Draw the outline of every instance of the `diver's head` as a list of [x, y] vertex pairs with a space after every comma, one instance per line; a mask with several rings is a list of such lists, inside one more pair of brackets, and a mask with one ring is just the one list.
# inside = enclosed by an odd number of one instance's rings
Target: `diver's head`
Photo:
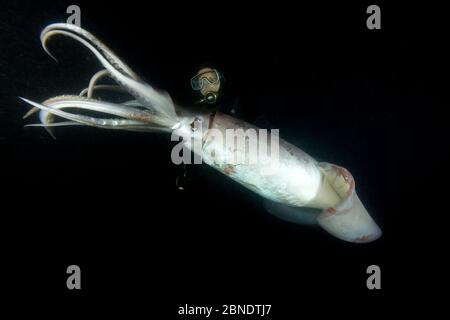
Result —
[[193, 90], [198, 91], [203, 97], [199, 102], [205, 102], [209, 104], [213, 104], [217, 101], [221, 84], [220, 80], [221, 76], [219, 72], [215, 69], [206, 67], [200, 69], [195, 76], [191, 78], [191, 86]]

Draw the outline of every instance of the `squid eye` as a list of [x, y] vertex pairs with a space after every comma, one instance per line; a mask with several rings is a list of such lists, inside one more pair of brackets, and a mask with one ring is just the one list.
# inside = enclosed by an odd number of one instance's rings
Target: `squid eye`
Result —
[[194, 132], [200, 127], [202, 120], [199, 118], [195, 118], [190, 125], [191, 126], [191, 130]]

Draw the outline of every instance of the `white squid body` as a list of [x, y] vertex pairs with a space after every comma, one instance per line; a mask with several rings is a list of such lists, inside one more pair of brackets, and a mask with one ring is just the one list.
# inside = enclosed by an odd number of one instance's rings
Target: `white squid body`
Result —
[[[74, 39], [81, 43], [94, 53], [105, 69], [93, 77], [89, 86], [80, 96], [60, 96], [38, 103], [21, 98], [35, 107], [26, 116], [40, 110], [40, 119], [42, 123], [34, 126], [43, 126], [50, 131], [53, 126], [84, 125], [102, 128], [148, 132], [171, 132], [176, 136], [183, 138], [184, 146], [202, 156], [204, 162], [263, 197], [269, 212], [287, 221], [302, 224], [317, 224], [333, 235], [345, 241], [361, 243], [374, 241], [380, 237], [382, 232], [363, 206], [356, 193], [354, 179], [346, 169], [336, 165], [325, 163], [319, 163], [300, 149], [279, 138], [279, 154], [268, 152], [264, 159], [253, 162], [230, 163], [229, 159], [244, 155], [245, 160], [251, 157], [253, 150], [246, 145], [234, 144], [230, 146], [215, 138], [214, 133], [220, 132], [225, 138], [227, 129], [244, 129], [235, 133], [246, 134], [246, 129], [258, 129], [250, 124], [225, 114], [218, 113], [213, 116], [204, 112], [196, 112], [174, 105], [168, 93], [159, 92], [143, 81], [107, 47], [87, 31], [73, 25], [63, 24], [53, 24], [45, 28], [41, 34], [41, 42], [47, 53], [46, 42], [52, 35], [63, 35]], [[99, 89], [124, 90], [136, 99], [120, 104], [108, 103], [91, 98], [92, 92]], [[67, 109], [80, 109], [104, 113], [116, 118], [100, 118], [63, 111]], [[117, 82], [119, 86], [95, 85], [100, 75], [108, 75]], [[258, 143], [267, 143], [267, 150], [271, 149], [271, 143], [257, 135]], [[195, 122], [201, 122], [201, 130], [192, 130]], [[70, 121], [54, 122], [56, 115]], [[200, 149], [193, 148], [194, 144], [201, 145]], [[88, 97], [81, 96], [88, 92]]]
[[[380, 229], [370, 216], [356, 194], [354, 180], [352, 176], [346, 169], [339, 166], [327, 163], [319, 163], [302, 150], [279, 138], [279, 151], [277, 155], [267, 151], [267, 158], [254, 162], [244, 161], [237, 163], [230, 163], [229, 159], [238, 159], [242, 154], [244, 159], [249, 160], [252, 149], [244, 144], [233, 144], [229, 145], [218, 139], [210, 132], [218, 132], [225, 138], [227, 129], [244, 129], [236, 132], [238, 139], [244, 139], [247, 129], [259, 129], [243, 121], [222, 113], [217, 113], [214, 117], [200, 116], [203, 130], [198, 131], [202, 136], [197, 136], [188, 126], [182, 126], [173, 133], [182, 137], [186, 147], [195, 152], [194, 144], [196, 140], [201, 140], [202, 149], [201, 154], [203, 161], [244, 186], [260, 195], [266, 199], [265, 204], [269, 212], [280, 218], [294, 223], [311, 225], [318, 224], [331, 234], [345, 241], [361, 243], [374, 241], [380, 237], [382, 233]], [[270, 139], [263, 139], [262, 143], [269, 143], [267, 150], [270, 150]]]

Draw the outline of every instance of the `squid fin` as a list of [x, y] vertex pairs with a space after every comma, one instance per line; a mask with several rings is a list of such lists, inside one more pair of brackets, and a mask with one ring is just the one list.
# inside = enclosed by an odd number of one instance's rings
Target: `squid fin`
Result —
[[273, 215], [283, 220], [294, 223], [298, 224], [307, 225], [317, 225], [317, 218], [321, 211], [322, 210], [312, 208], [304, 207], [295, 207], [287, 205], [277, 202], [271, 200], [265, 199], [264, 201], [264, 205], [267, 211]]

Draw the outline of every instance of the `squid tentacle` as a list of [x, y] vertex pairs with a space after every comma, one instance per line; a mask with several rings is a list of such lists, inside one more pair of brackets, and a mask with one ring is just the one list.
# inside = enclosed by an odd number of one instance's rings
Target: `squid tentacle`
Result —
[[[29, 124], [24, 127], [44, 127], [51, 136], [56, 139], [55, 135], [52, 128], [60, 126], [85, 125], [82, 123], [78, 123], [73, 121], [53, 123], [55, 116], [54, 114], [48, 111], [42, 109], [38, 107], [34, 106], [24, 117], [25, 118], [36, 112], [40, 110], [39, 117], [41, 121], [41, 124]], [[48, 106], [58, 109], [73, 108], [74, 106], [63, 101], [71, 98], [74, 100], [79, 101], [78, 96], [59, 96], [48, 99], [41, 104]], [[134, 100], [130, 100], [125, 102], [121, 105], [125, 107], [133, 107], [142, 108], [138, 101]], [[83, 109], [83, 104], [76, 106], [77, 108]], [[82, 98], [84, 103], [88, 98]], [[93, 111], [100, 111], [97, 109]], [[93, 102], [96, 100], [92, 100]]]
[[[87, 116], [82, 115], [78, 115], [66, 112], [53, 107], [49, 107], [29, 100], [25, 98], [19, 97], [19, 98], [28, 103], [42, 110], [44, 110], [69, 120], [71, 120], [80, 124], [89, 126], [94, 127], [108, 129], [116, 129], [134, 131], [168, 131], [168, 127], [162, 127], [154, 125], [150, 125], [146, 123], [141, 121], [125, 119], [121, 118], [117, 119], [103, 118], [98, 118]], [[52, 124], [48, 125], [44, 124], [41, 126], [48, 127], [52, 127]], [[70, 107], [77, 107], [75, 104]]]
[[90, 98], [92, 97], [93, 92], [93, 88], [100, 79], [109, 75], [109, 72], [105, 69], [102, 70], [94, 74], [91, 79], [89, 83], [88, 88], [87, 97]]
[[62, 95], [45, 100], [42, 104], [46, 106], [49, 106], [54, 109], [67, 108], [76, 108], [94, 111], [113, 115], [126, 118], [139, 118], [140, 121], [158, 122], [160, 117], [151, 113], [147, 110], [143, 110], [131, 107], [113, 103], [72, 95]]
[[[96, 85], [91, 88], [92, 90], [92, 95], [95, 90], [105, 90], [123, 92], [127, 92], [125, 89], [117, 85], [101, 84], [103, 85]], [[86, 97], [92, 98], [92, 96], [89, 97], [87, 94], [90, 88], [85, 88], [80, 92], [79, 96], [83, 97], [88, 96]]]
[[[144, 132], [165, 131], [159, 127], [154, 127], [146, 125], [140, 125], [141, 123], [132, 120], [122, 119], [103, 119], [95, 118], [96, 123], [92, 122], [91, 124], [83, 123], [78, 120], [76, 121], [68, 121], [43, 124], [45, 123], [29, 124], [25, 125], [25, 127], [43, 127], [47, 129], [55, 127], [64, 126], [87, 126], [106, 129], [112, 129], [132, 131]], [[67, 114], [71, 116], [77, 117], [79, 115]]]
[[[85, 96], [87, 92], [87, 98], [92, 98], [92, 97], [94, 90], [111, 90], [118, 91], [127, 92], [125, 89], [117, 85], [96, 85], [96, 84], [101, 78], [106, 76], [110, 74], [104, 69], [96, 73], [91, 77], [88, 87], [84, 89], [80, 92], [79, 96]], [[39, 111], [40, 109], [36, 107], [34, 107], [28, 111], [23, 117], [23, 119], [27, 118], [33, 114]]]
[[44, 128], [53, 127], [66, 126], [79, 125], [81, 126], [85, 124], [73, 121], [64, 121], [62, 122], [50, 123], [46, 123], [28, 124], [24, 125], [24, 127], [46, 127]]
[[98, 81], [103, 78], [109, 76], [109, 72], [105, 69], [103, 69], [94, 74], [90, 79], [88, 87], [82, 90], [79, 95], [84, 97], [87, 93], [87, 98], [92, 98], [94, 90], [112, 90], [116, 91], [127, 92], [127, 90], [117, 85], [111, 85], [107, 84], [101, 85], [97, 85]]
[[[126, 129], [125, 127], [130, 126], [139, 127], [140, 131], [143, 127], [147, 127], [152, 131], [156, 130], [163, 131], [169, 131], [167, 120], [156, 115], [151, 114], [147, 111], [118, 104], [103, 102], [76, 96], [61, 96], [49, 99], [40, 104], [21, 97], [18, 97], [33, 106], [43, 110], [45, 115], [56, 115], [66, 119], [78, 122], [87, 125], [105, 128], [117, 128]], [[60, 110], [65, 108], [75, 108], [105, 113], [118, 116], [124, 119], [105, 119], [88, 116], [73, 114]], [[44, 116], [40, 119], [45, 124], [52, 121], [52, 118], [49, 119]]]
[[90, 41], [95, 47], [99, 52], [101, 52], [116, 69], [136, 80], [140, 80], [140, 77], [110, 49], [93, 35], [89, 32], [85, 30], [74, 25], [61, 23], [56, 23], [48, 26], [41, 32], [40, 37], [41, 43], [45, 52], [57, 61], [57, 59], [51, 54], [46, 45], [47, 40], [56, 33], [51, 33], [51, 31], [60, 29], [65, 30], [70, 30], [82, 36]]
[[[87, 88], [85, 88], [80, 92], [79, 96], [83, 97], [86, 96], [86, 92], [88, 98], [92, 98], [93, 92], [96, 90], [107, 90], [123, 92], [127, 92], [127, 90], [117, 85], [96, 85], [97, 81], [101, 78], [109, 74], [107, 70], [103, 69], [92, 76], [92, 77]], [[34, 107], [28, 111], [23, 117], [24, 120], [33, 114], [39, 111], [40, 109], [36, 107]], [[43, 117], [41, 114], [41, 118]], [[42, 109], [41, 112], [42, 114]]]
[[42, 45], [47, 53], [49, 52], [46, 46], [46, 42], [51, 36], [60, 34], [74, 39], [81, 43], [86, 47], [98, 58], [100, 62], [108, 71], [111, 77], [123, 87], [140, 102], [143, 106], [147, 106], [154, 111], [163, 115], [172, 121], [172, 125], [177, 123], [178, 120], [173, 103], [170, 97], [167, 93], [163, 94], [157, 91], [152, 87], [146, 83], [134, 79], [123, 69], [124, 63], [114, 63], [118, 58], [105, 46], [99, 44], [100, 42], [93, 35], [74, 25], [64, 24], [55, 24], [49, 26], [42, 31], [41, 36]]

